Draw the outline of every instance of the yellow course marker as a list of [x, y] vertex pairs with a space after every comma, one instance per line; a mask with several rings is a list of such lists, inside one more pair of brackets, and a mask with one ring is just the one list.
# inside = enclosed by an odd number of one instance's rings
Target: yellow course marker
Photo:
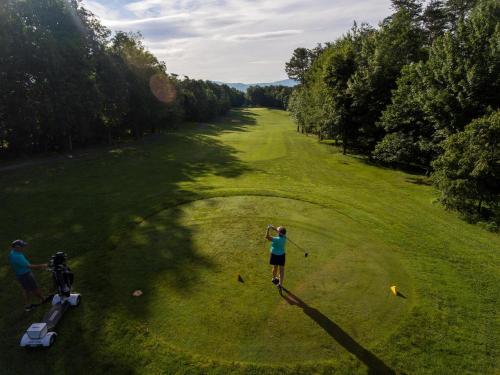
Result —
[[397, 295], [397, 292], [395, 284], [394, 286], [391, 286], [390, 289], [394, 295]]

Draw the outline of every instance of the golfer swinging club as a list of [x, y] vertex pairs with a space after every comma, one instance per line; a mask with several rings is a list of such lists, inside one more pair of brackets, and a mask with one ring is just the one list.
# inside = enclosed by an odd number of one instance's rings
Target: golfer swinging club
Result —
[[[281, 290], [283, 286], [284, 275], [285, 257], [286, 228], [280, 227], [276, 228], [270, 224], [267, 228], [266, 239], [271, 242], [270, 253], [270, 264], [273, 266], [272, 271], [272, 283], [277, 286]], [[272, 237], [269, 233], [271, 229], [278, 231], [278, 236]], [[278, 266], [279, 268], [279, 279], [277, 278]]]

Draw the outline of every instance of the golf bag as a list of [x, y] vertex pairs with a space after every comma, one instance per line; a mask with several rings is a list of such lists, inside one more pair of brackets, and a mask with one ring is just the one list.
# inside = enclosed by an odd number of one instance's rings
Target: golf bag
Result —
[[52, 273], [54, 284], [57, 294], [61, 297], [69, 297], [71, 292], [71, 288], [74, 280], [74, 276], [70, 269], [66, 264], [67, 255], [63, 252], [58, 252], [52, 256], [49, 262], [49, 269]]
[[56, 293], [48, 296], [44, 302], [51, 302], [52, 305], [50, 309], [44, 316], [41, 322], [33, 323], [26, 331], [21, 338], [20, 347], [34, 347], [38, 346], [49, 347], [53, 344], [56, 338], [57, 334], [54, 329], [67, 309], [71, 307], [80, 305], [81, 295], [77, 293], [70, 293], [74, 279], [73, 274], [70, 269], [66, 264], [67, 255], [63, 252], [58, 252], [50, 258], [48, 268], [52, 275]]

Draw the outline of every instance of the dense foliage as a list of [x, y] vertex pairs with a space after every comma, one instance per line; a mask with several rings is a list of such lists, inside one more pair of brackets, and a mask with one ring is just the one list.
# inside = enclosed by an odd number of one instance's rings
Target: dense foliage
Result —
[[[442, 193], [442, 202], [448, 207], [470, 214], [469, 205], [473, 201], [479, 205], [478, 213], [498, 211], [499, 194], [482, 193], [466, 184], [455, 184], [453, 189], [445, 188], [454, 173], [442, 172], [444, 155], [451, 152], [450, 145], [466, 138], [472, 142], [487, 142], [487, 137], [471, 138], [464, 131], [466, 125], [499, 109], [500, 100], [500, 3], [492, 0], [472, 1], [456, 0], [423, 2], [419, 0], [393, 0], [394, 14], [382, 21], [377, 30], [365, 24], [354, 27], [343, 36], [316, 53], [297, 49], [286, 67], [290, 77], [300, 79], [301, 83], [292, 93], [288, 108], [297, 123], [299, 131], [317, 134], [320, 139], [329, 138], [341, 143], [344, 151], [359, 152], [384, 163], [399, 165], [419, 166], [429, 172], [435, 168], [440, 177], [435, 180]], [[492, 152], [493, 157], [498, 157], [491, 165], [499, 164], [498, 153]], [[498, 183], [492, 186], [492, 190], [500, 190]], [[496, 117], [481, 123], [494, 123]], [[458, 168], [456, 163], [445, 168]], [[464, 173], [474, 173], [467, 168]]]
[[108, 143], [127, 136], [137, 137], [171, 127], [184, 119], [204, 121], [226, 112], [232, 106], [243, 105], [244, 94], [224, 85], [168, 75], [165, 64], [148, 52], [142, 43], [140, 34], [118, 32], [113, 34], [76, 0], [5, 0], [0, 3], [0, 156], [25, 154], [74, 149], [72, 147]]
[[259, 106], [272, 108], [287, 109], [289, 98], [294, 88], [283, 86], [251, 86], [247, 89], [246, 96], [246, 103], [251, 106]]
[[442, 194], [442, 200], [447, 206], [455, 208], [466, 213], [468, 217], [484, 217], [491, 218], [496, 215], [496, 222], [499, 223], [500, 185], [500, 110], [492, 114], [475, 120], [465, 127], [464, 131], [453, 134], [442, 143], [444, 151], [433, 163], [435, 170], [433, 177]]

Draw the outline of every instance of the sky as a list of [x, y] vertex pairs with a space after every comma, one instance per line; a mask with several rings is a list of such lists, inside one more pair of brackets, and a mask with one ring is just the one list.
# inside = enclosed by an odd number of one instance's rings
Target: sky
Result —
[[83, 5], [99, 17], [102, 23], [113, 30], [141, 31], [145, 46], [160, 60], [166, 62], [168, 72], [187, 76], [191, 78], [230, 82], [254, 83], [275, 81], [287, 78], [284, 68], [296, 47], [314, 48], [317, 43], [332, 41], [346, 32], [356, 19], [358, 23], [367, 22], [374, 26], [391, 13], [390, 0], [179, 0], [83, 0]]

